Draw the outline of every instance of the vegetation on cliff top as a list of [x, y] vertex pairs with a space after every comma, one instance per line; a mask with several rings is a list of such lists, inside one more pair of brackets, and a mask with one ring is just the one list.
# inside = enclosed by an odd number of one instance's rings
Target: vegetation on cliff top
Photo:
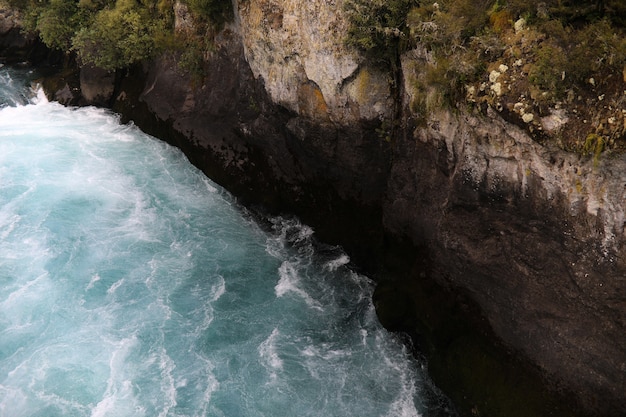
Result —
[[[177, 41], [173, 31], [174, 18], [173, 9], [175, 0], [6, 0], [11, 6], [21, 11], [23, 16], [23, 27], [26, 31], [37, 33], [48, 47], [70, 53], [75, 53], [82, 64], [92, 65], [110, 70], [126, 67], [140, 61], [154, 56], [158, 52], [176, 45]], [[230, 0], [186, 0], [185, 3], [193, 14], [196, 21], [206, 24], [220, 25], [232, 17], [232, 6]]]
[[[470, 105], [482, 112], [494, 108], [506, 119], [523, 127], [538, 141], [550, 140], [565, 149], [596, 155], [608, 149], [626, 151], [626, 1], [617, 0], [344, 0], [350, 26], [346, 39], [347, 43], [365, 54], [370, 63], [388, 68], [394, 73], [394, 87], [398, 88], [401, 61], [409, 58], [414, 74], [410, 74], [413, 111], [424, 119], [440, 106]], [[179, 52], [181, 66], [197, 76], [203, 73], [206, 53], [211, 49], [211, 39], [221, 25], [232, 18], [232, 1], [226, 0], [7, 0], [10, 5], [22, 12], [24, 29], [39, 35], [48, 46], [77, 56], [79, 62], [110, 70], [126, 67], [168, 49]], [[175, 9], [182, 3], [190, 15], [191, 29], [175, 30]]]
[[484, 111], [489, 107], [501, 113], [504, 118], [520, 125], [539, 141], [552, 140], [563, 148], [585, 154], [591, 153], [597, 158], [598, 148], [626, 150], [626, 1], [615, 0], [347, 0], [346, 7], [351, 25], [347, 38], [348, 44], [359, 49], [372, 60], [398, 66], [397, 60], [403, 54], [412, 58], [415, 75], [409, 88], [415, 91], [411, 105], [414, 112], [425, 117], [439, 106], [471, 105]]

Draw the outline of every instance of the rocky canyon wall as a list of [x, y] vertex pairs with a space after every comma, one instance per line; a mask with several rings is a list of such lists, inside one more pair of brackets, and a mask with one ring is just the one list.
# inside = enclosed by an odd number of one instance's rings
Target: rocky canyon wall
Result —
[[[626, 288], [625, 208], [626, 204], [626, 159], [619, 155], [593, 160], [538, 144], [525, 130], [504, 121], [496, 110], [440, 109], [415, 124], [409, 105], [418, 93], [409, 79], [419, 61], [410, 51], [403, 59], [404, 89], [402, 126], [405, 134], [392, 138], [391, 151], [378, 173], [361, 164], [362, 178], [384, 177], [383, 191], [372, 198], [382, 206], [382, 219], [385, 232], [428, 248], [432, 277], [442, 285], [465, 291], [479, 306], [497, 336], [530, 359], [558, 385], [569, 388], [588, 410], [619, 414], [624, 402], [626, 366], [625, 326]], [[262, 79], [271, 100], [320, 125], [342, 126], [393, 117], [389, 76], [371, 71], [358, 55], [344, 46], [346, 26], [343, 2], [243, 1], [238, 14], [245, 55], [256, 79]], [[331, 160], [346, 152], [339, 151]]]

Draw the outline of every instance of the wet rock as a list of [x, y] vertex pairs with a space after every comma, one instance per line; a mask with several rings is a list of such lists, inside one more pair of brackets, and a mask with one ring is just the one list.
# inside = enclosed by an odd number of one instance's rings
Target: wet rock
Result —
[[91, 66], [82, 66], [80, 69], [80, 89], [82, 97], [86, 104], [93, 105], [108, 106], [113, 94], [115, 85], [115, 72], [109, 71], [99, 68]]

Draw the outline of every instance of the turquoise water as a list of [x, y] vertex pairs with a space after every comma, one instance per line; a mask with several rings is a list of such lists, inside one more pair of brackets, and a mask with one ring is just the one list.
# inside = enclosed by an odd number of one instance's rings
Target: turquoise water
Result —
[[67, 108], [35, 95], [23, 82], [29, 75], [0, 68], [0, 205], [0, 416], [229, 416], [449, 416], [444, 398], [434, 395], [423, 368], [396, 337], [379, 326], [371, 301], [373, 282], [348, 268], [349, 258], [338, 248], [315, 244], [312, 229], [291, 218], [268, 218], [259, 223], [234, 198], [191, 165], [179, 151], [129, 125], [121, 125], [114, 114], [97, 108]]

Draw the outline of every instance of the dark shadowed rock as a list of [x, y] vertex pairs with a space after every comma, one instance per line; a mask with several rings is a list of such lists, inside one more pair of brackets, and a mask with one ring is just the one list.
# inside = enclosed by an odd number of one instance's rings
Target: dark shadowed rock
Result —
[[80, 69], [80, 90], [83, 100], [88, 104], [93, 105], [108, 106], [113, 95], [115, 84], [115, 72], [91, 66], [82, 66]]
[[[439, 113], [426, 128], [418, 128], [404, 140], [398, 141], [383, 213], [386, 231], [428, 247], [432, 279], [463, 294], [476, 303], [493, 331], [512, 352], [520, 354], [538, 366], [550, 387], [561, 390], [581, 404], [584, 415], [617, 416], [623, 412], [626, 362], [625, 315], [626, 275], [623, 240], [626, 163], [622, 158], [603, 161], [602, 166], [561, 151], [547, 149], [532, 141], [518, 129], [496, 118], [469, 116], [458, 117]], [[410, 291], [411, 283], [400, 286]]]
[[62, 53], [51, 51], [45, 47], [38, 37], [33, 34], [27, 34], [22, 31], [20, 17], [19, 13], [0, 2], [0, 64], [24, 64], [50, 66], [57, 65], [62, 58]]

